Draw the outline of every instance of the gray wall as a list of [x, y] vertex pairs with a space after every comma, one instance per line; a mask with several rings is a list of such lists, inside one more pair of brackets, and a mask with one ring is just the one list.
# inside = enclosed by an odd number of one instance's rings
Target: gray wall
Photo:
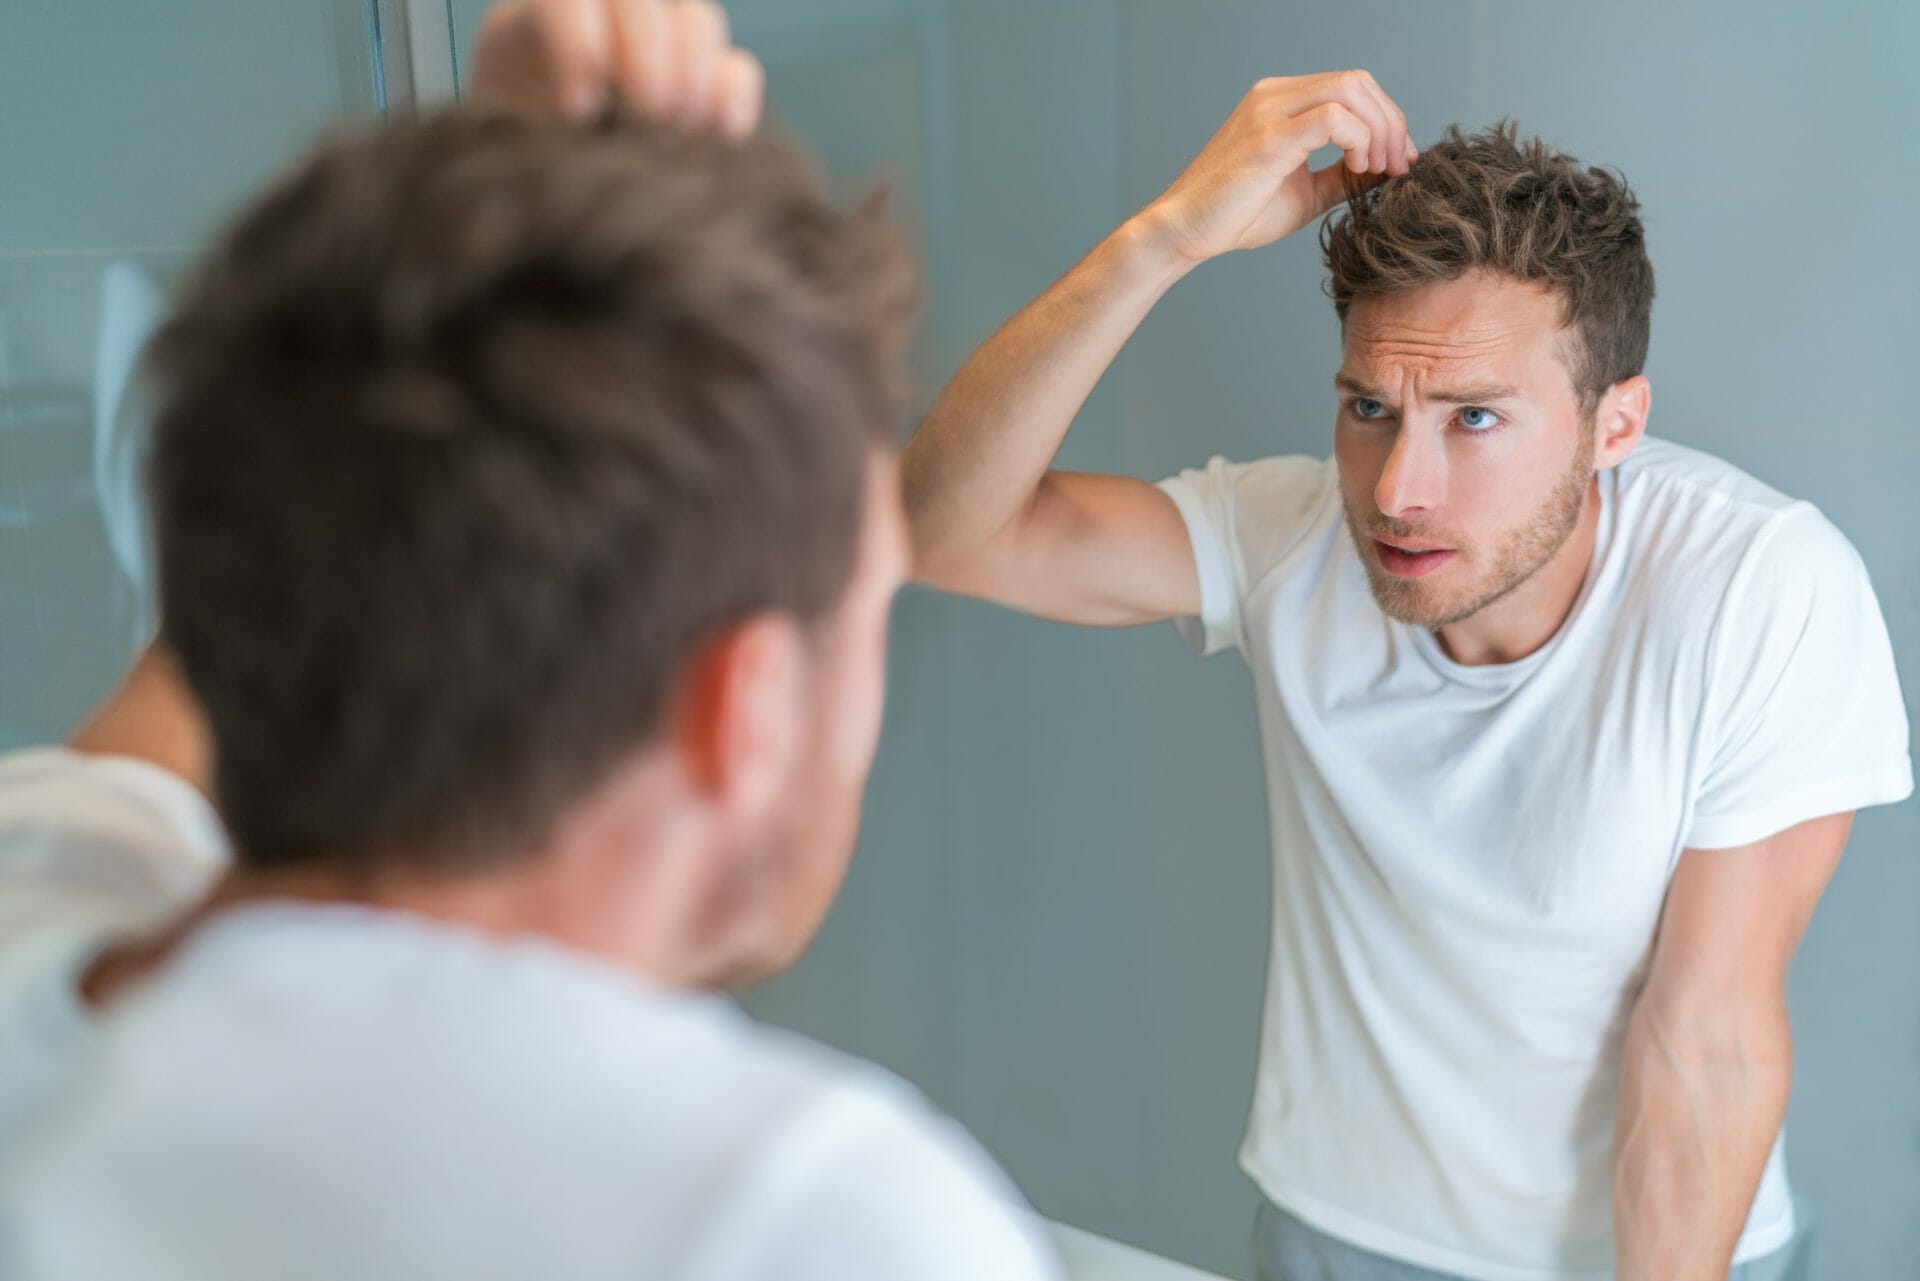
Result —
[[[1920, 241], [1911, 231], [1920, 167], [1910, 68], [1920, 49], [1920, 9], [1908, 4], [1548, 6], [1498, 2], [1283, 4], [1222, 0], [968, 1], [900, 7], [898, 61], [923, 90], [912, 156], [925, 198], [933, 297], [929, 371], [939, 376], [1122, 216], [1157, 193], [1260, 75], [1363, 64], [1405, 105], [1419, 138], [1509, 115], [1586, 159], [1622, 168], [1642, 196], [1660, 285], [1652, 363], [1656, 433], [1715, 452], [1827, 510], [1864, 553], [1887, 612], [1911, 701], [1920, 690], [1920, 556], [1907, 515], [1920, 464], [1904, 371], [1919, 333]], [[1192, 662], [1169, 628], [1106, 634], [1048, 626], [923, 591], [901, 603], [890, 724], [859, 862], [817, 949], [797, 972], [752, 997], [751, 1008], [896, 1066], [974, 1129], [1046, 1212], [1221, 1271], [1249, 1276], [1252, 1191], [1232, 1163], [1250, 1092], [1269, 915], [1262, 789], [1247, 673], [1235, 658]], [[1847, 858], [1808, 936], [1790, 993], [1800, 1058], [1789, 1132], [1797, 1185], [1817, 1217], [1814, 1276], [1831, 1281], [1912, 1275], [1920, 1238], [1920, 803], [1863, 814]], [[1222, 260], [1182, 284], [1151, 317], [1070, 437], [1069, 463], [1155, 477], [1208, 456], [1327, 451], [1337, 338], [1314, 247], [1303, 236], [1270, 251]], [[857, 112], [802, 121], [829, 152], [898, 118]], [[774, 89], [804, 111], [804, 59], [774, 59]]]

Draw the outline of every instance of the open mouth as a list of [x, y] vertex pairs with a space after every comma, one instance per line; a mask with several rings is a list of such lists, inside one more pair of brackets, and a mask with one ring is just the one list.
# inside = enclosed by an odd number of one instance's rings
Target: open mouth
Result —
[[1392, 575], [1403, 578], [1419, 578], [1437, 571], [1455, 556], [1456, 552], [1450, 549], [1432, 548], [1408, 548], [1375, 539], [1374, 546], [1383, 567]]

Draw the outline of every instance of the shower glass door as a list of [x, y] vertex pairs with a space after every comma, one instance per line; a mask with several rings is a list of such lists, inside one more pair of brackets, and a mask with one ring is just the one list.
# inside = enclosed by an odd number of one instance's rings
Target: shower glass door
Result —
[[0, 749], [59, 739], [108, 687], [152, 625], [152, 580], [138, 483], [145, 427], [135, 369], [139, 352], [199, 245], [244, 196], [329, 126], [378, 113], [382, 106], [376, 3], [369, 0], [9, 0], [0, 6]]

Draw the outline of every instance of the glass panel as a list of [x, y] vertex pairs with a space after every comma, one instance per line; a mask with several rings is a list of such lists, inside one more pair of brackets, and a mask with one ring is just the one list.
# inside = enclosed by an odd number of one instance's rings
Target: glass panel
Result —
[[61, 737], [116, 676], [150, 620], [151, 594], [137, 480], [144, 425], [130, 376], [142, 345], [198, 245], [245, 193], [331, 123], [376, 113], [380, 101], [370, 0], [97, 0], [11, 0], [0, 8], [0, 600], [0, 748]]

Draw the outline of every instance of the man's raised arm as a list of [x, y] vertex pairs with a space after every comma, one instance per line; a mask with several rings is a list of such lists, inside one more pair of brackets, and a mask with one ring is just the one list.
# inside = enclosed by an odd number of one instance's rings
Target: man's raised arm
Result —
[[[998, 331], [961, 367], [906, 450], [903, 465], [919, 578], [933, 585], [1063, 621], [1103, 626], [1143, 623], [1200, 612], [1199, 581], [1184, 523], [1169, 497], [1140, 479], [1052, 471], [1050, 467], [1070, 424], [1124, 344], [1165, 290], [1199, 263], [1230, 251], [1269, 245], [1314, 219], [1343, 199], [1349, 174], [1364, 184], [1405, 171], [1414, 154], [1402, 112], [1364, 71], [1268, 79], [1255, 86], [1177, 181]], [[1313, 151], [1330, 143], [1345, 152], [1343, 162], [1316, 172], [1306, 166]]]

